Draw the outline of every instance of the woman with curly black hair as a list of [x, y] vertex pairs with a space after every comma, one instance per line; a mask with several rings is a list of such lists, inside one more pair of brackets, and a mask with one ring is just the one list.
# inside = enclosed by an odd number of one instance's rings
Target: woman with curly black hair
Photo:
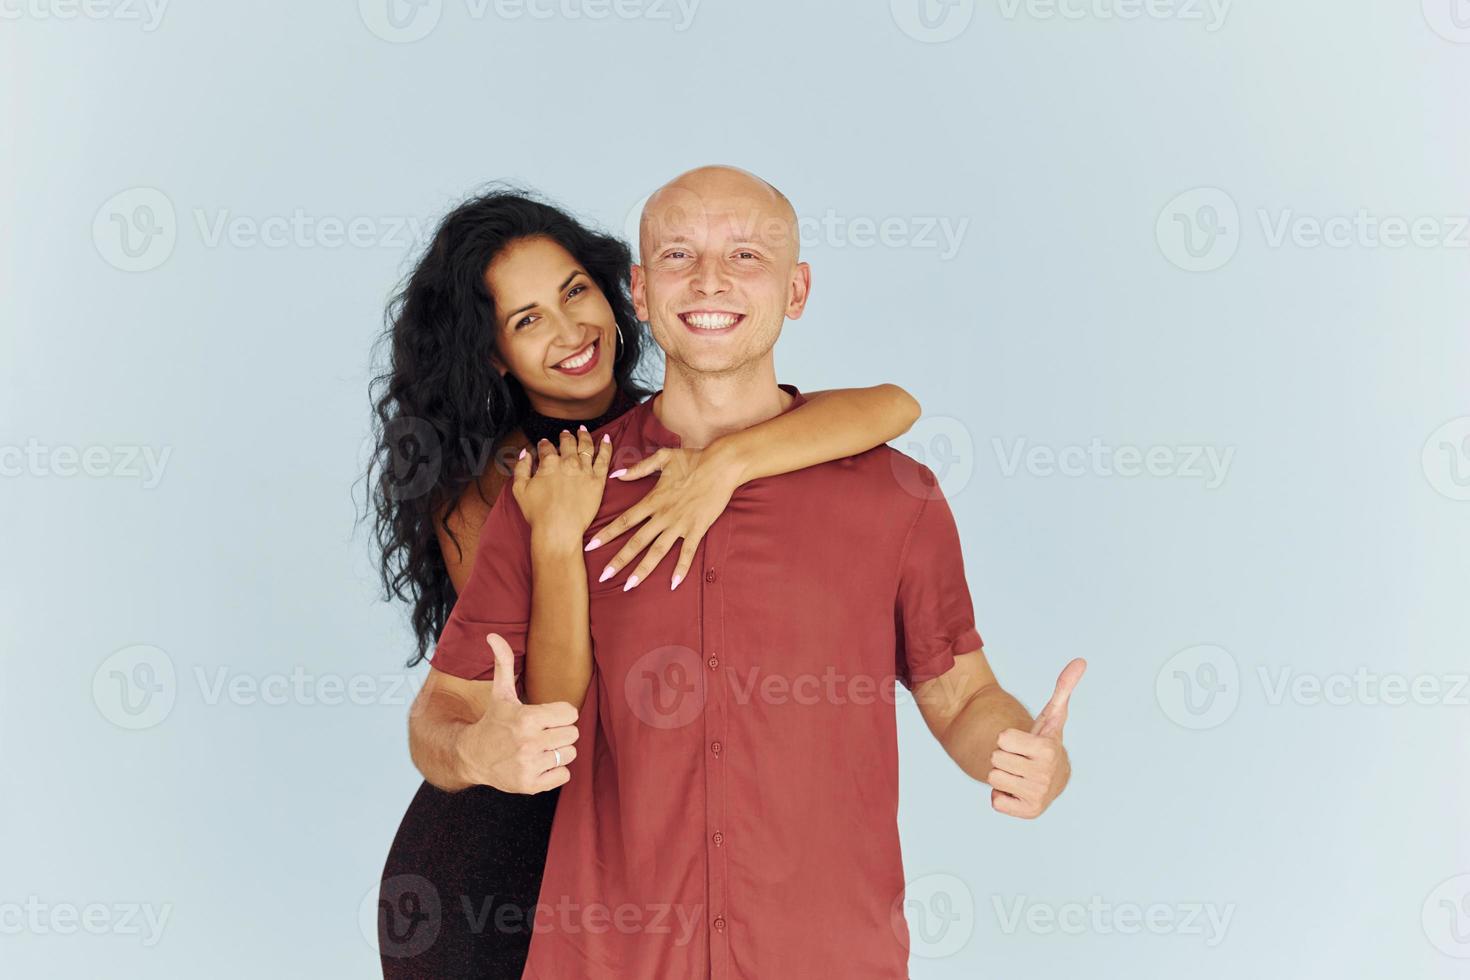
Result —
[[[392, 364], [374, 383], [377, 444], [369, 475], [382, 580], [389, 596], [408, 601], [417, 644], [408, 666], [420, 663], [441, 631], [473, 565], [477, 547], [497, 547], [494, 540], [480, 541], [480, 530], [518, 455], [528, 447], [574, 459], [589, 443], [577, 434], [613, 420], [651, 393], [639, 375], [648, 341], [628, 294], [632, 256], [623, 241], [588, 229], [567, 213], [524, 192], [498, 189], [466, 201], [446, 216], [402, 290], [391, 303], [384, 339]], [[424, 782], [403, 818], [383, 871], [379, 916], [380, 946], [385, 977], [521, 977], [558, 791], [523, 796], [480, 785], [449, 793]], [[638, 506], [637, 521], [657, 530], [642, 563], [651, 569], [678, 539], [684, 541], [672, 587], [676, 587], [701, 538], [740, 484], [754, 474], [787, 472], [864, 451], [903, 434], [918, 415], [917, 402], [895, 385], [819, 392], [781, 418], [729, 435], [704, 450], [671, 450], [624, 468], [623, 480], [659, 473], [659, 481]], [[529, 663], [520, 683], [527, 701], [539, 700]], [[700, 462], [717, 458], [759, 460], [759, 466], [739, 468]], [[430, 898], [438, 901], [435, 921], [417, 930]], [[558, 597], [586, 615], [586, 595]], [[638, 556], [625, 549], [613, 561], [623, 565]]]

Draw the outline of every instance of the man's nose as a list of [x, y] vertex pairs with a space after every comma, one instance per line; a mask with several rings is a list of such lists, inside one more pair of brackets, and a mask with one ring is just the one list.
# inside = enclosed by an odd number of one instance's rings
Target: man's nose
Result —
[[712, 295], [724, 292], [728, 287], [728, 279], [722, 264], [718, 258], [713, 256], [704, 256], [699, 259], [693, 274], [692, 285], [695, 291], [703, 295]]

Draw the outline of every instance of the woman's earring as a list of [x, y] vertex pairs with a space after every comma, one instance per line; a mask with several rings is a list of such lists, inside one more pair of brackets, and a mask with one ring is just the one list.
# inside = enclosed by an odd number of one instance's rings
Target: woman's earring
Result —
[[621, 351], [621, 349], [624, 343], [622, 334], [620, 324], [615, 324], [615, 328], [617, 333], [618, 348], [615, 352], [615, 359]]

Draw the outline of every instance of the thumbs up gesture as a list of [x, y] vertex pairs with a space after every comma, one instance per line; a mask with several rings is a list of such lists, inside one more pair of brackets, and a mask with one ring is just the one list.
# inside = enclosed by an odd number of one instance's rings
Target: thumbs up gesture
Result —
[[1070, 776], [1070, 763], [1062, 740], [1070, 696], [1086, 670], [1086, 661], [1079, 658], [1071, 661], [1061, 672], [1051, 699], [1037, 716], [1029, 732], [1013, 729], [1003, 730], [997, 741], [997, 748], [991, 757], [992, 768], [985, 780], [992, 786], [991, 805], [996, 812], [1024, 819], [1033, 819], [1041, 815], [1065, 788]]
[[460, 770], [472, 784], [490, 785], [505, 792], [531, 794], [543, 792], [564, 784], [569, 778], [568, 764], [576, 757], [577, 709], [565, 702], [524, 705], [516, 692], [513, 654], [509, 645], [499, 633], [486, 635], [496, 664], [492, 683], [482, 716], [467, 728], [459, 741]]

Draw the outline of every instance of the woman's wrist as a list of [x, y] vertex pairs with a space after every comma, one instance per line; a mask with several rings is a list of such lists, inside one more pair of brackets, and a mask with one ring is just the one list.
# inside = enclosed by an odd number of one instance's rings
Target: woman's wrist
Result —
[[580, 556], [582, 552], [582, 539], [586, 529], [579, 529], [574, 525], [561, 525], [536, 524], [532, 526], [531, 537], [533, 555], [547, 557], [563, 554], [574, 554]]
[[752, 461], [741, 433], [733, 433], [716, 439], [701, 452], [698, 464], [701, 469], [708, 467], [713, 474], [722, 477], [731, 491], [753, 478]]

